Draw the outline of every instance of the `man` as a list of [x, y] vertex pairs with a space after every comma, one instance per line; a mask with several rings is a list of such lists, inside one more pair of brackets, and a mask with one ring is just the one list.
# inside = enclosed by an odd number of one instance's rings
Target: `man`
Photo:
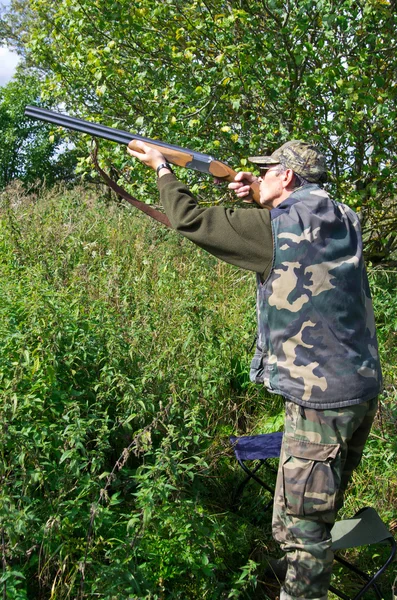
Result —
[[[352, 472], [358, 464], [376, 412], [381, 378], [373, 311], [362, 253], [362, 243], [358, 217], [347, 206], [333, 201], [320, 185], [326, 178], [325, 157], [310, 143], [293, 140], [283, 145], [270, 156], [252, 157], [251, 161], [260, 167], [260, 204], [270, 210], [227, 209], [220, 207], [200, 208], [187, 188], [177, 180], [161, 154], [142, 143], [142, 154], [128, 149], [130, 154], [157, 171], [160, 196], [170, 222], [177, 231], [222, 260], [257, 273], [258, 344], [251, 366], [251, 379], [285, 398], [285, 427], [276, 488], [273, 516], [273, 534], [286, 554], [287, 569], [280, 600], [306, 599], [326, 600], [330, 580], [333, 558], [330, 533]], [[251, 173], [239, 173], [230, 188], [243, 198], [256, 178]]]

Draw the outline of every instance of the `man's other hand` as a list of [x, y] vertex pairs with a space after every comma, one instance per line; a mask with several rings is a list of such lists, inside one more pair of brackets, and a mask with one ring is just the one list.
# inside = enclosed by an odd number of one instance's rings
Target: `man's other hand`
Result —
[[234, 182], [229, 183], [228, 188], [234, 191], [238, 198], [243, 198], [247, 197], [250, 193], [250, 185], [258, 181], [258, 178], [249, 172], [240, 172], [236, 174]]

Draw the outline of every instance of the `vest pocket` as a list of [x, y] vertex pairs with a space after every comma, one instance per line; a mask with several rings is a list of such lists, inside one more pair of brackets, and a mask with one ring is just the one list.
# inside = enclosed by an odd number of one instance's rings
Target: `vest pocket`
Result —
[[314, 443], [285, 436], [282, 470], [283, 480], [284, 498], [287, 514], [298, 516], [307, 516], [322, 512], [335, 510], [337, 493], [340, 485], [340, 474], [341, 456], [339, 444], [326, 444]]

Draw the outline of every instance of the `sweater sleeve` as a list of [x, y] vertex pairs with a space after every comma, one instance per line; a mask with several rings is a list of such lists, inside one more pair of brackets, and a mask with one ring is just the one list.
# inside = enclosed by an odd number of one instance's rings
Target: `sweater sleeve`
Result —
[[266, 279], [270, 272], [273, 260], [273, 244], [270, 214], [267, 209], [243, 208], [234, 209], [219, 207], [210, 207], [200, 208], [188, 188], [172, 174], [167, 174], [158, 179], [160, 197], [166, 213], [174, 229], [197, 245], [224, 261], [242, 268], [259, 273], [262, 280]]

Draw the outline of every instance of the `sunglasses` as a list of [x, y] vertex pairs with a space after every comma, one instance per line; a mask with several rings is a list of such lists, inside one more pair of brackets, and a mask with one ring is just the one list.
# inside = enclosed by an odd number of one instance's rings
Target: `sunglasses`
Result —
[[266, 174], [268, 172], [277, 170], [278, 166], [275, 167], [271, 166], [261, 166], [260, 168], [259, 166], [260, 177], [264, 177]]

